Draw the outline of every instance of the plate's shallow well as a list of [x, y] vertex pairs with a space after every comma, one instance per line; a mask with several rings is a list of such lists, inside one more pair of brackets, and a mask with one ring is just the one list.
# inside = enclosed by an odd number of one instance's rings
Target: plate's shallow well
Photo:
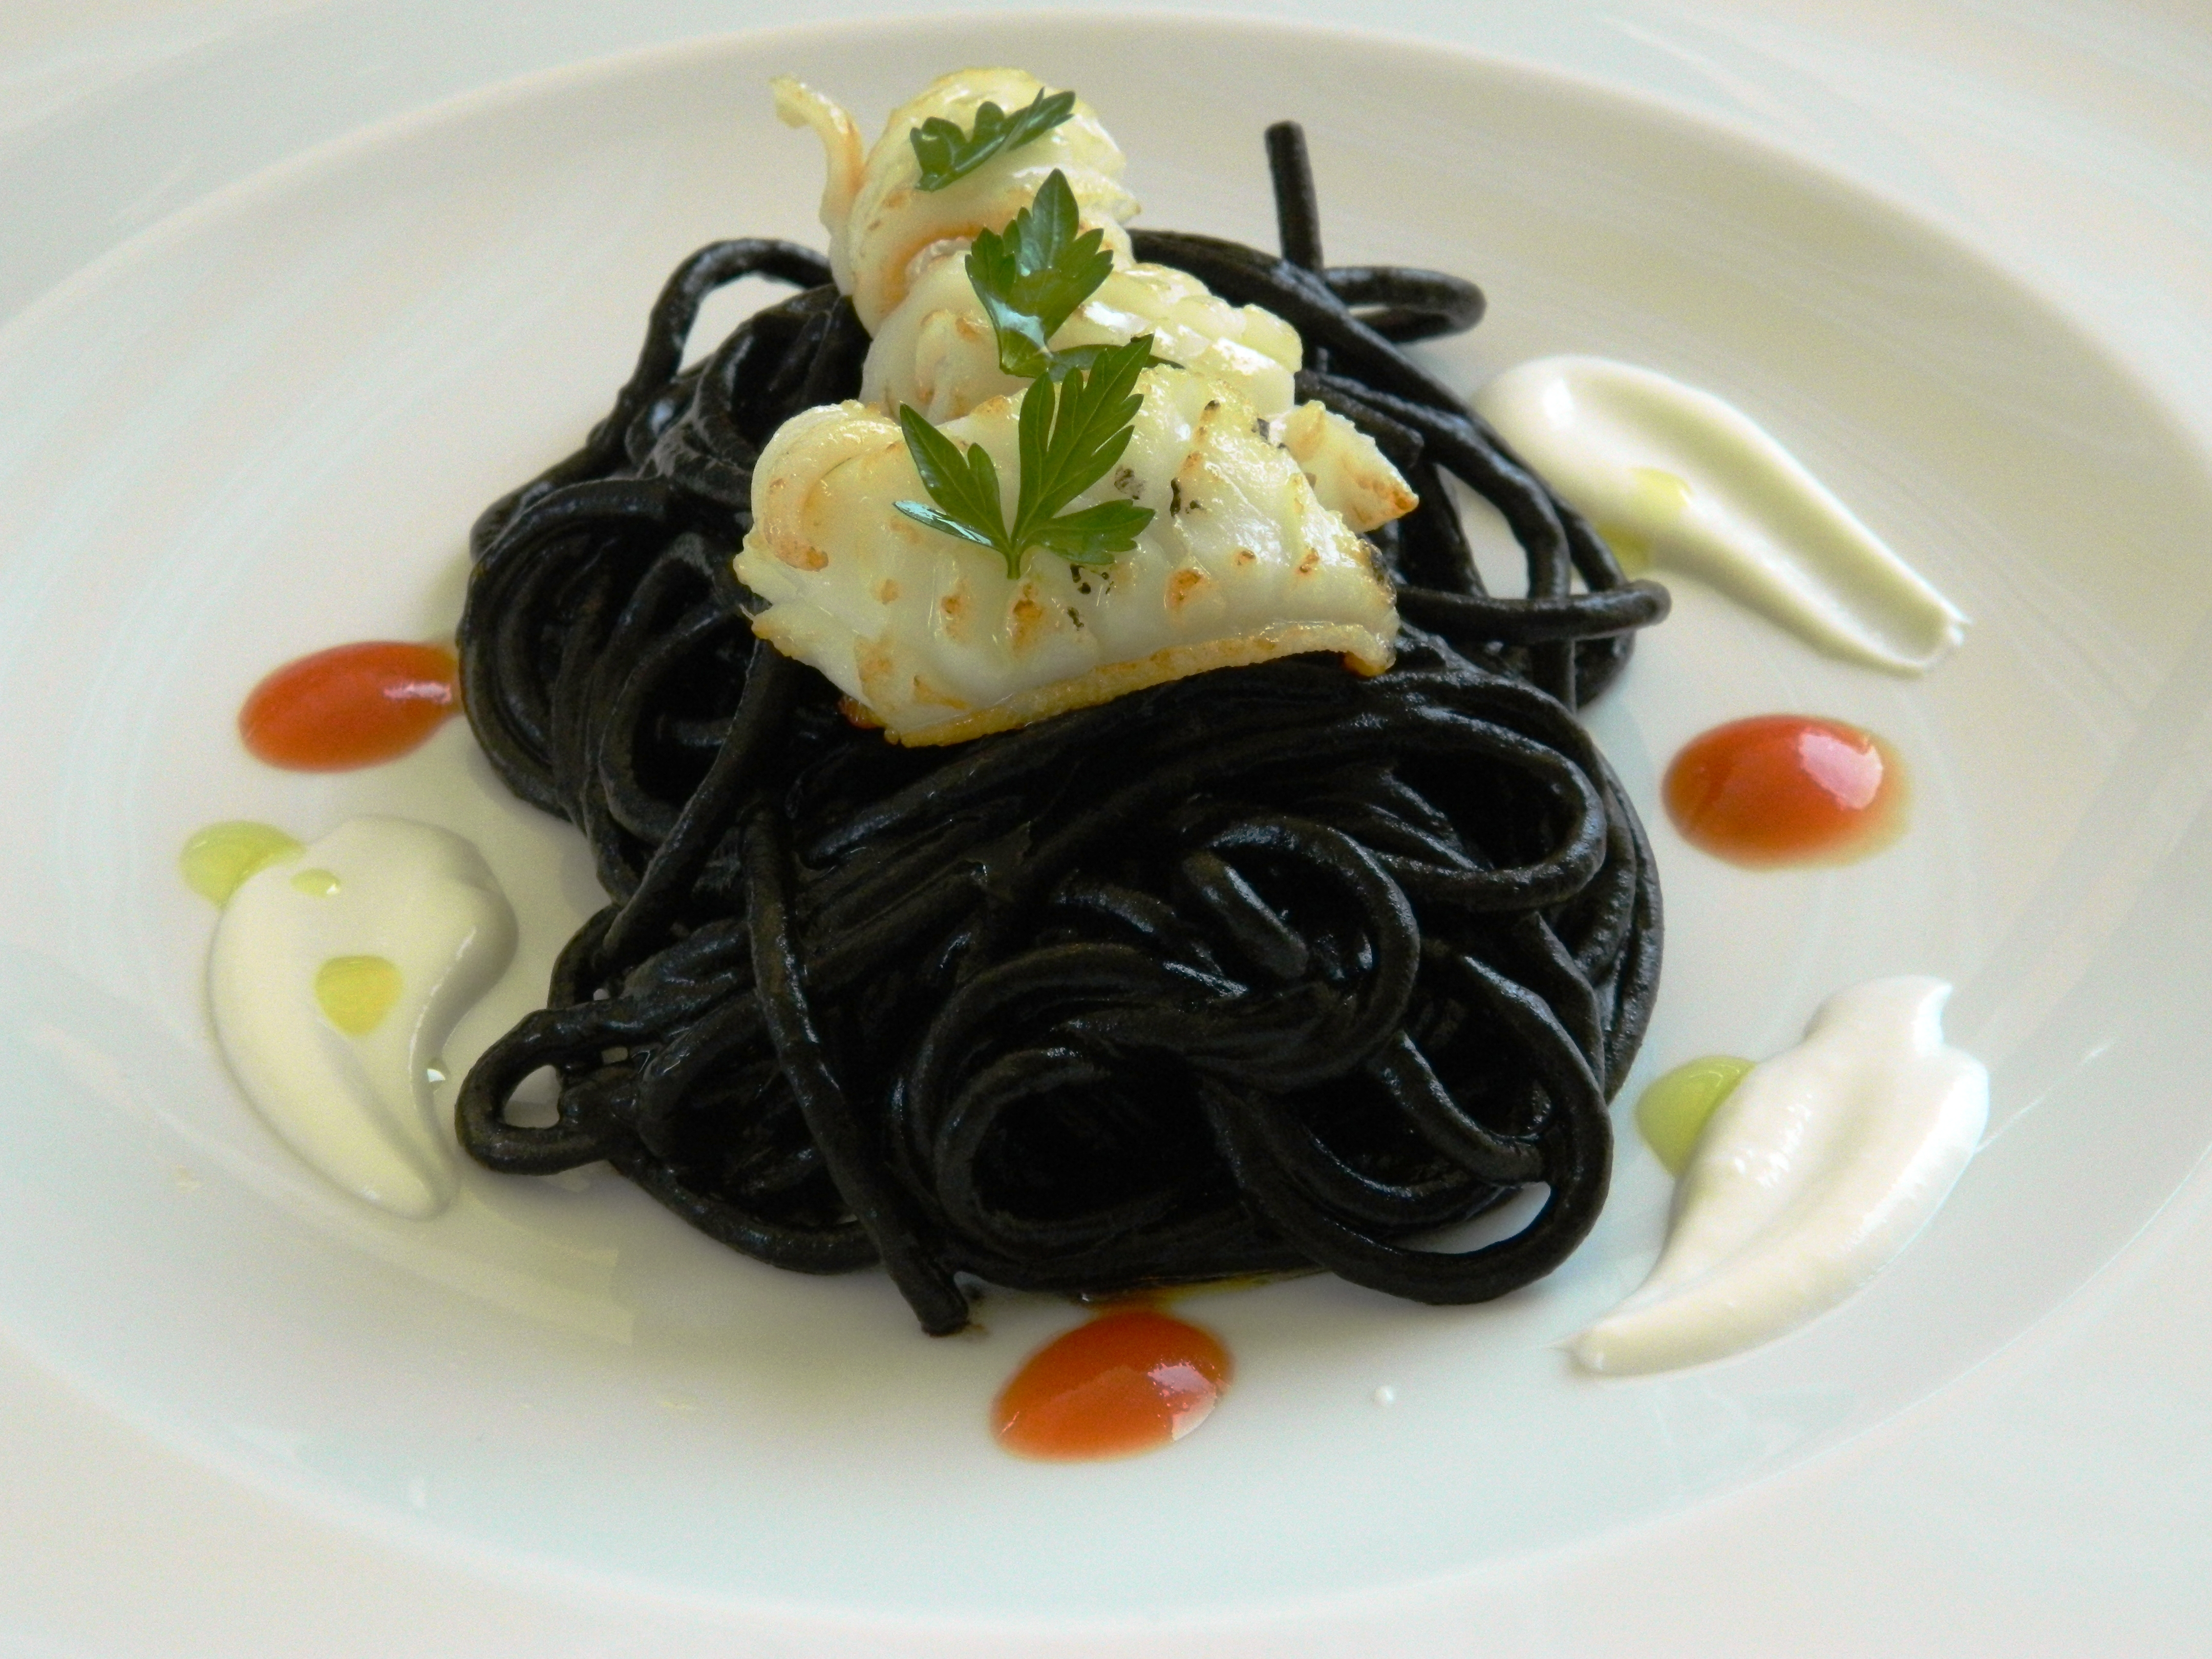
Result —
[[[760, 35], [548, 78], [349, 143], [237, 190], [123, 249], [0, 336], [0, 710], [12, 748], [0, 957], [12, 1085], [0, 1102], [0, 1327], [87, 1389], [198, 1454], [313, 1502], [453, 1543], [719, 1599], [855, 1609], [1060, 1617], [1255, 1605], [1391, 1584], [1656, 1519], [1836, 1445], [1933, 1391], [2050, 1311], [2156, 1209], [2207, 1144], [2206, 1039], [2190, 922], [2212, 905], [2212, 859], [2190, 825], [2206, 793], [2212, 495], [2163, 417], [2063, 323], [1966, 253], [1870, 198], [1647, 107], [1471, 60], [1337, 38], [1182, 21], [1171, 57], [1095, 21]], [[211, 915], [177, 879], [176, 849], [204, 822], [257, 817], [308, 836], [366, 809], [444, 823], [482, 844], [524, 915], [518, 965], [448, 1055], [460, 1064], [529, 1002], [564, 933], [597, 900], [579, 842], [504, 797], [457, 727], [404, 763], [333, 781], [262, 771], [236, 748], [233, 712], [266, 667], [330, 642], [449, 629], [475, 509], [569, 447], [608, 402], [662, 274], [697, 243], [745, 232], [812, 239], [817, 155], [770, 118], [765, 78], [795, 70], [874, 118], [932, 73], [980, 60], [1019, 61], [1092, 100], [1125, 145], [1148, 222], [1267, 240], [1261, 125], [1288, 114], [1309, 125], [1332, 258], [1437, 264], [1486, 283], [1492, 319], [1434, 358], [1462, 386], [1527, 356], [1583, 349], [1648, 363], [1734, 398], [1771, 428], [1975, 619], [1966, 651], [1923, 682], [1895, 681], [1832, 664], [1691, 585], [1593, 722], [1644, 806], [1674, 747], [1720, 719], [1781, 708], [1840, 715], [1890, 737], [1914, 773], [1915, 823], [1897, 847], [1849, 870], [1752, 876], [1705, 861], [1655, 823], [1671, 920], [1666, 988], [1639, 1074], [1705, 1051], [1772, 1052], [1831, 988], [1881, 973], [1934, 972], [1960, 982], [1950, 1030], [1993, 1068], [1992, 1139], [1929, 1233], [1868, 1294], [1801, 1334], [1741, 1360], [1679, 1376], [1604, 1384], [1574, 1373], [1557, 1345], [1637, 1282], [1659, 1243], [1667, 1183], [1630, 1137], [1597, 1234], [1553, 1279], [1487, 1308], [1425, 1310], [1317, 1279], [1193, 1300], [1238, 1355], [1238, 1386], [1202, 1432], [1160, 1456], [1076, 1468], [1016, 1462], [989, 1443], [986, 1404], [1022, 1353], [1075, 1316], [1044, 1298], [994, 1297], [979, 1336], [927, 1341], [879, 1277], [799, 1280], [724, 1254], [604, 1172], [534, 1183], [471, 1173], [456, 1210], [428, 1225], [361, 1208], [298, 1167], [236, 1098], [206, 1030], [199, 981]]]

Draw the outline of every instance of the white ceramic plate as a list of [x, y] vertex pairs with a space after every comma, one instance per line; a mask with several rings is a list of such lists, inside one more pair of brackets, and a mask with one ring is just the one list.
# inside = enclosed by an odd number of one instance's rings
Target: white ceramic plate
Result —
[[[0, 970], [15, 1083], [0, 1106], [0, 1330], [80, 1389], [196, 1459], [432, 1553], [550, 1571], [727, 1615], [907, 1632], [1018, 1625], [1061, 1633], [1166, 1616], [1236, 1619], [1388, 1592], [1660, 1523], [1864, 1435], [1982, 1361], [2068, 1297], [2158, 1210], [2206, 1147], [2204, 991], [2187, 927], [2211, 898], [2200, 802], [2212, 498], [2191, 444], [2066, 318], [1901, 209], [1736, 138], [1571, 81], [1382, 43], [1186, 21], [1172, 57], [1132, 54], [1125, 27], [1072, 19], [753, 35], [560, 72], [365, 133], [226, 191], [106, 258], [0, 332], [0, 710], [13, 745]], [[1933, 1229], [1871, 1291], [1806, 1332], [1740, 1361], [1679, 1376], [1602, 1384], [1575, 1374], [1554, 1346], [1635, 1285], [1657, 1246], [1668, 1186], [1631, 1134], [1597, 1234], [1552, 1280], [1485, 1309], [1424, 1310], [1313, 1279], [1192, 1303], [1238, 1355], [1237, 1389], [1204, 1431], [1160, 1456], [1075, 1469], [1018, 1463], [990, 1444], [984, 1407], [1023, 1352], [1074, 1316], [1046, 1299], [994, 1297], [981, 1338], [927, 1341], [881, 1280], [787, 1279], [717, 1250], [610, 1176], [533, 1183], [471, 1174], [462, 1205], [427, 1226], [362, 1210], [296, 1165], [235, 1097], [204, 1027], [198, 972], [212, 915], [176, 879], [175, 851], [205, 821], [258, 817], [309, 835], [361, 810], [448, 823], [483, 845], [526, 921], [518, 968], [451, 1051], [460, 1061], [528, 1003], [554, 948], [596, 897], [572, 836], [504, 799], [458, 727], [398, 766], [330, 781], [269, 773], [237, 752], [231, 716], [267, 667], [325, 643], [438, 631], [457, 614], [465, 528], [479, 505], [565, 451], [612, 395], [661, 276], [697, 243], [745, 232], [811, 239], [817, 155], [769, 115], [766, 76], [795, 70], [873, 118], [944, 66], [1017, 60], [1091, 100], [1127, 149], [1147, 223], [1267, 239], [1260, 128], [1285, 114], [1308, 124], [1332, 258], [1437, 264], [1486, 284], [1490, 320], [1432, 356], [1462, 386], [1530, 355], [1589, 349], [1674, 372], [1752, 410], [1975, 618], [1967, 649], [1923, 682], [1838, 666], [1691, 585], [1593, 722], [1653, 822], [1670, 909], [1668, 975], [1638, 1085], [1690, 1054], [1783, 1047], [1826, 991], [1879, 973], [1932, 971], [1960, 983], [1950, 1030], [1993, 1069], [1992, 1138]], [[1896, 848], [1850, 870], [1752, 877], [1701, 860], [1659, 822], [1653, 780], [1682, 739], [1721, 719], [1785, 708], [1843, 716], [1889, 736], [1915, 776], [1915, 825]]]

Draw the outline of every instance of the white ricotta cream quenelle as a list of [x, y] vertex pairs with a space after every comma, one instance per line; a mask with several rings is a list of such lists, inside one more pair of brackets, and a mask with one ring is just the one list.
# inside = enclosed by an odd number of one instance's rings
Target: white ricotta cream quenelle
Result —
[[349, 821], [311, 845], [276, 856], [243, 878], [223, 907], [209, 959], [211, 1012], [225, 1057], [256, 1110], [297, 1154], [334, 1183], [370, 1203], [410, 1218], [428, 1218], [448, 1205], [458, 1187], [454, 1138], [434, 1115], [431, 1069], [455, 1022], [495, 982], [512, 957], [516, 936], [513, 914], [476, 848], [449, 831], [404, 819], [367, 816]]
[[1988, 1075], [1981, 1063], [1943, 1042], [1940, 1017], [1952, 987], [1934, 978], [1911, 976], [1872, 981], [1832, 995], [1818, 1011], [1800, 1045], [1753, 1067], [1713, 1113], [1681, 1174], [1667, 1243], [1643, 1287], [1571, 1345], [1574, 1358], [1590, 1370], [1618, 1375], [1671, 1370], [1723, 1358], [1780, 1336], [1849, 1297], [1894, 1258], [1942, 1205], [1978, 1144], [1987, 1120]]
[[1697, 575], [1829, 653], [1897, 673], [1923, 673], [1963, 640], [1962, 613], [1876, 536], [1762, 428], [1723, 400], [1648, 369], [1595, 357], [1568, 356], [1541, 359], [1504, 371], [1480, 390], [1474, 404], [1517, 453], [1594, 523], [1627, 564], [1654, 563]]

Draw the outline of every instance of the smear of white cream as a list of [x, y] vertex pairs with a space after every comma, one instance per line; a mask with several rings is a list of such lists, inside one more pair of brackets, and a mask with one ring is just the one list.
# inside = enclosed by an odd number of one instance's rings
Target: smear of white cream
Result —
[[1478, 392], [1474, 404], [1518, 453], [1634, 562], [1638, 555], [1704, 579], [1832, 654], [1902, 674], [1922, 673], [1962, 641], [1966, 619], [1759, 426], [1725, 401], [1652, 371], [1596, 357], [1566, 356], [1540, 359], [1503, 372]]
[[456, 1150], [450, 1130], [436, 1121], [430, 1090], [431, 1065], [459, 1018], [499, 978], [516, 944], [514, 915], [475, 847], [451, 832], [407, 820], [369, 817], [350, 820], [310, 846], [250, 874], [225, 904], [210, 952], [210, 1001], [217, 1035], [231, 1068], [253, 1106], [294, 1151], [329, 1180], [371, 1203], [408, 1218], [427, 1218], [445, 1208], [457, 1190]]
[[1656, 1268], [1636, 1294], [1573, 1342], [1572, 1354], [1588, 1370], [1614, 1374], [1650, 1372], [1707, 1362], [1762, 1344], [1810, 1320], [1858, 1291], [1904, 1249], [1946, 1199], [1980, 1138], [1987, 1116], [1988, 1077], [1980, 1062], [1943, 1043], [1940, 1017], [1952, 987], [1932, 978], [1909, 976], [1874, 981], [1834, 994], [1818, 1011], [1800, 1045], [1753, 1068], [1713, 1114], [1677, 1187], [1669, 1237]]

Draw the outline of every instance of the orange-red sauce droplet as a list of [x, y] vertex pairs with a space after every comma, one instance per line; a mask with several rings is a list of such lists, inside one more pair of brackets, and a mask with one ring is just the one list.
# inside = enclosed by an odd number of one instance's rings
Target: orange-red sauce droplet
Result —
[[1794, 715], [1765, 715], [1731, 722], [1701, 734], [1686, 744], [1668, 769], [1662, 792], [1668, 813], [1686, 839], [1705, 852], [1741, 865], [1755, 866], [1847, 862], [1887, 845], [1903, 827], [1904, 775], [1893, 750], [1875, 735], [1841, 722]]
[[1111, 1311], [1063, 1334], [1032, 1355], [1001, 1392], [993, 1410], [996, 1433], [1002, 1445], [1026, 1457], [1070, 1461], [1127, 1455], [1168, 1443], [1192, 1431], [1210, 1413], [1231, 1377], [1231, 1358], [1217, 1338], [1200, 1328], [1149, 1308]]
[[250, 693], [239, 715], [240, 733], [250, 752], [269, 764], [295, 770], [327, 771], [352, 769], [393, 760], [417, 747], [459, 707], [457, 659], [453, 650], [441, 645], [392, 641], [368, 641], [337, 647], [296, 659], [270, 673]]

